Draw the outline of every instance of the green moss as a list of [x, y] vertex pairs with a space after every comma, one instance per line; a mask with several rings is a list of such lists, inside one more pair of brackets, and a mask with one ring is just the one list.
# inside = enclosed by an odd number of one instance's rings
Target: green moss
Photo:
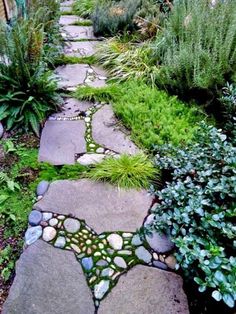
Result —
[[108, 103], [115, 99], [116, 99], [120, 96], [119, 87], [113, 84], [114, 85], [108, 85], [104, 87], [97, 88], [86, 86], [84, 86], [78, 87], [75, 93], [73, 93], [73, 96], [79, 100], [85, 100], [95, 102], [104, 102]]
[[55, 62], [57, 66], [61, 65], [70, 64], [86, 64], [90, 65], [95, 64], [97, 60], [95, 56], [94, 55], [92, 56], [84, 57], [68, 56], [63, 55], [61, 56], [55, 61], [57, 62]]
[[70, 25], [81, 26], [92, 26], [93, 24], [91, 20], [83, 20], [75, 22], [72, 24]]

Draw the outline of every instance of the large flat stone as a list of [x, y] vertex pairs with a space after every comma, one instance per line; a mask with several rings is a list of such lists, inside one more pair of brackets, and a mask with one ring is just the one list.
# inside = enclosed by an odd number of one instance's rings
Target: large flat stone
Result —
[[88, 69], [90, 68], [88, 65], [84, 64], [66, 64], [68, 65], [59, 66], [56, 70], [56, 74], [60, 79], [59, 83], [58, 84], [59, 88], [65, 89], [69, 87], [76, 87], [83, 84], [86, 78]]
[[151, 196], [145, 191], [128, 190], [119, 189], [109, 184], [99, 182], [95, 182], [87, 179], [80, 179], [82, 180], [74, 181], [65, 180], [52, 182], [49, 188], [43, 199], [34, 205], [34, 208], [44, 211], [51, 211], [62, 214], [71, 214], [78, 218], [85, 220], [88, 225], [94, 229], [97, 233], [101, 233], [105, 231], [115, 231], [119, 230], [126, 231], [134, 231], [141, 226], [151, 204], [152, 200]]
[[182, 278], [176, 274], [144, 266], [136, 266], [125, 275], [121, 276], [117, 285], [112, 290], [108, 296], [102, 301], [97, 314], [111, 314], [109, 313], [118, 314], [147, 314], [151, 313], [160, 314], [185, 314], [189, 313], [187, 299], [182, 288]]
[[59, 24], [62, 25], [70, 25], [82, 20], [83, 20], [83, 19], [75, 15], [61, 15], [59, 20]]
[[134, 154], [138, 152], [138, 149], [125, 133], [120, 130], [119, 124], [113, 113], [111, 106], [105, 104], [101, 109], [97, 111], [93, 117], [92, 127], [93, 137], [94, 141], [103, 146], [118, 153]]
[[64, 313], [76, 314], [80, 313], [87, 314], [93, 314], [95, 310], [94, 308], [92, 294], [87, 284], [81, 267], [72, 252], [65, 251], [53, 248], [51, 245], [39, 240], [24, 251], [17, 263], [16, 270], [16, 275], [7, 300], [4, 305], [3, 314], [66, 314]]
[[48, 162], [55, 165], [71, 164], [75, 164], [75, 154], [82, 153], [86, 151], [86, 143], [84, 138], [85, 130], [85, 125], [84, 121], [47, 121], [44, 127], [41, 137], [39, 153], [39, 161]]
[[68, 0], [61, 2], [60, 5], [65, 7], [66, 6], [72, 7], [71, 6], [73, 5], [74, 1], [75, 0]]
[[94, 105], [94, 104], [87, 101], [80, 101], [74, 98], [65, 98], [64, 101], [63, 105], [61, 109], [62, 111], [58, 113], [51, 115], [52, 118], [65, 117], [63, 118], [70, 117], [74, 117], [78, 115], [79, 113], [83, 111], [83, 112], [87, 110]]
[[82, 42], [76, 41], [72, 42], [68, 42], [64, 50], [65, 55], [69, 56], [82, 57], [86, 57], [91, 56], [95, 54], [96, 48], [98, 46], [99, 42], [95, 41], [84, 41]]
[[71, 25], [67, 25], [63, 27], [61, 31], [63, 38], [67, 40], [77, 40], [86, 39], [90, 40], [92, 39], [96, 39], [93, 32], [93, 27], [91, 26], [81, 26]]

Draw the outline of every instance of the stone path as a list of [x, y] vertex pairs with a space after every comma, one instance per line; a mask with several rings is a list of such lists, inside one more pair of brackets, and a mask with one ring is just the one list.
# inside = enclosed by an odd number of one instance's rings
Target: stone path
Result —
[[[37, 189], [38, 200], [29, 216], [29, 226], [25, 235], [25, 249], [16, 265], [16, 275], [2, 314], [47, 314], [51, 313], [64, 314], [91, 314], [95, 313], [104, 314], [130, 314], [134, 313], [147, 314], [151, 313], [164, 314], [188, 313], [187, 300], [182, 288], [182, 278], [173, 272], [176, 262], [173, 254], [174, 246], [165, 235], [157, 233], [152, 237], [143, 238], [137, 231], [143, 224], [150, 223], [153, 218], [149, 213], [153, 201], [146, 191], [122, 190], [108, 184], [95, 182], [87, 179], [82, 179], [75, 181], [66, 180], [51, 182], [41, 182]], [[64, 100], [63, 109], [49, 118], [44, 127], [41, 138], [39, 154], [39, 161], [58, 165], [79, 163], [88, 165], [99, 162], [108, 156], [118, 157], [121, 153], [136, 154], [139, 150], [130, 139], [127, 131], [118, 122], [109, 104], [84, 102], [76, 100], [68, 95]], [[93, 86], [98, 88], [106, 84], [107, 74], [100, 67], [81, 64], [58, 66], [56, 73], [60, 79], [59, 87], [64, 93], [75, 90], [79, 86]], [[75, 56], [92, 56], [96, 51], [96, 42], [91, 28], [72, 25], [83, 19], [70, 15], [63, 15], [60, 20], [66, 43], [65, 54]], [[68, 12], [74, 1], [66, 1], [61, 4], [61, 11]]]

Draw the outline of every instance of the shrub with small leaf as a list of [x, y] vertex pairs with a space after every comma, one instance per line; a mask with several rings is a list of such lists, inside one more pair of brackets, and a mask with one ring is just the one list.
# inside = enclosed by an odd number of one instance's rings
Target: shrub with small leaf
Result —
[[94, 31], [96, 35], [101, 35], [106, 36], [115, 35], [120, 32], [131, 31], [135, 29], [134, 17], [141, 2], [141, 0], [135, 1], [130, 0], [126, 1], [107, 1], [104, 3], [97, 5], [92, 17], [94, 27]]
[[203, 292], [209, 288], [213, 298], [218, 301], [223, 300], [229, 307], [233, 308], [236, 300], [236, 259], [235, 255], [236, 241], [236, 148], [221, 131], [213, 127], [203, 124], [196, 134], [196, 139], [199, 143], [189, 145], [182, 149], [167, 145], [157, 149], [156, 162], [157, 167], [172, 174], [172, 178], [161, 191], [153, 191], [160, 201], [153, 211], [155, 218], [153, 225], [148, 227], [147, 231], [154, 228], [168, 232], [176, 246], [177, 250], [176, 257], [179, 265], [183, 270], [188, 279], [193, 278], [199, 286], [199, 291]]

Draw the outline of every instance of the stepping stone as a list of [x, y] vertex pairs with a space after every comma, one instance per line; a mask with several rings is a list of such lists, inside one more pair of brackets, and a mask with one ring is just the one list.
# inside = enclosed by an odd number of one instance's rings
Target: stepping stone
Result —
[[8, 297], [3, 308], [3, 314], [66, 314], [64, 313], [76, 314], [80, 313], [87, 314], [95, 313], [92, 294], [86, 282], [83, 271], [80, 265], [72, 252], [56, 249], [39, 239], [36, 243], [27, 248], [21, 256], [16, 267], [16, 275]]
[[83, 64], [66, 64], [68, 65], [59, 66], [56, 70], [56, 74], [60, 79], [59, 83], [58, 84], [59, 88], [64, 89], [71, 87], [76, 87], [83, 84], [86, 78], [88, 69], [90, 69], [89, 65]]
[[66, 118], [78, 116], [81, 111], [84, 112], [94, 105], [95, 104], [85, 101], [80, 101], [74, 98], [66, 98], [65, 97], [64, 102], [62, 109], [61, 107], [62, 111], [52, 115], [51, 116], [50, 118], [57, 118], [62, 117]]
[[105, 105], [99, 110], [94, 114], [92, 124], [92, 132], [94, 141], [98, 144], [116, 152], [119, 153], [135, 154], [139, 152], [138, 148], [134, 144], [125, 133], [122, 132], [118, 126], [118, 122], [113, 113], [111, 106]]
[[75, 164], [75, 153], [82, 153], [86, 151], [86, 143], [84, 138], [85, 134], [85, 125], [84, 121], [47, 121], [43, 129], [40, 142], [39, 157], [39, 161], [44, 162], [50, 163], [54, 165]]
[[134, 232], [142, 225], [143, 220], [147, 213], [152, 203], [152, 197], [144, 190], [139, 191], [133, 190], [128, 190], [119, 189], [107, 183], [97, 182], [86, 179], [82, 179], [77, 181], [64, 180], [52, 182], [47, 192], [43, 199], [42, 199], [34, 205], [34, 209], [42, 210], [44, 212], [52, 212], [66, 215], [70, 214], [80, 219], [84, 219], [89, 226], [99, 233], [105, 232], [113, 232], [118, 230]]
[[67, 40], [73, 40], [92, 39], [96, 39], [93, 32], [93, 27], [91, 26], [82, 26], [70, 25], [66, 25], [61, 29], [61, 33], [64, 39]]
[[83, 19], [75, 15], [61, 15], [59, 20], [59, 24], [63, 26], [64, 25], [70, 25], [80, 21], [83, 21]]
[[69, 42], [66, 47], [65, 46], [64, 52], [66, 56], [85, 57], [91, 56], [95, 54], [96, 47], [100, 44], [99, 43], [98, 41], [79, 42], [74, 41], [76, 42]]
[[67, 6], [60, 6], [60, 12], [71, 12], [72, 10], [72, 8]]
[[107, 156], [108, 155], [93, 153], [88, 153], [81, 156], [77, 159], [77, 162], [82, 165], [87, 166], [93, 165], [102, 162]]
[[64, 6], [68, 6], [71, 7], [75, 1], [73, 0], [67, 0], [62, 2], [61, 1], [60, 5], [66, 7]]
[[125, 275], [121, 276], [118, 283], [111, 291], [107, 298], [102, 301], [98, 310], [98, 314], [138, 314], [136, 313], [143, 314], [151, 313], [160, 314], [174, 314], [178, 313], [185, 314], [189, 313], [187, 298], [182, 287], [183, 283], [181, 277], [176, 274], [144, 266], [136, 266]]

